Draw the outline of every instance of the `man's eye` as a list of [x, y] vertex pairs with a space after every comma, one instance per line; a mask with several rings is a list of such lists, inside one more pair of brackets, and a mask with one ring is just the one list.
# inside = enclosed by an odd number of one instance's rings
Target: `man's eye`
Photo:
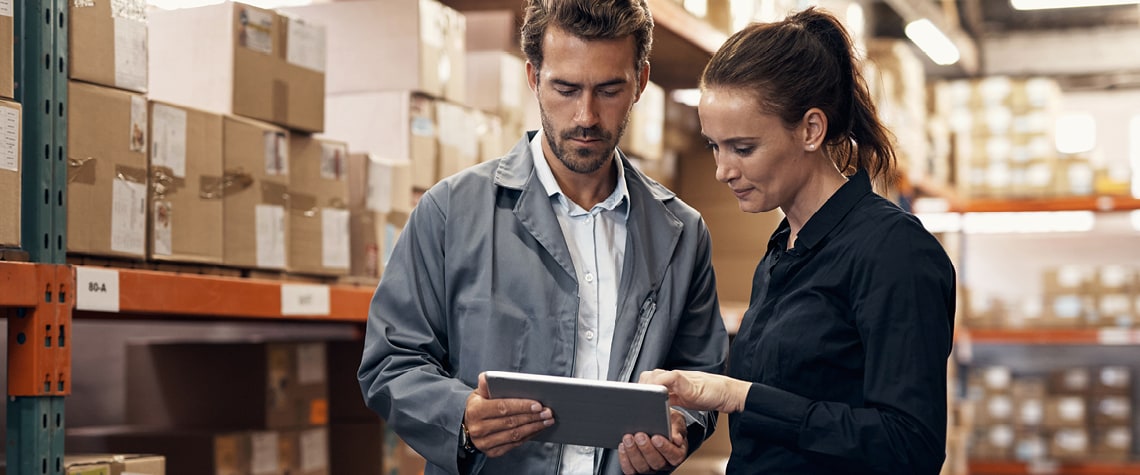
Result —
[[573, 94], [574, 94], [575, 90], [571, 89], [556, 89], [556, 92], [563, 96], [569, 96]]
[[620, 90], [618, 89], [612, 89], [608, 90], [604, 89], [600, 91], [599, 90], [599, 94], [605, 97], [613, 97], [617, 96], [620, 92]]

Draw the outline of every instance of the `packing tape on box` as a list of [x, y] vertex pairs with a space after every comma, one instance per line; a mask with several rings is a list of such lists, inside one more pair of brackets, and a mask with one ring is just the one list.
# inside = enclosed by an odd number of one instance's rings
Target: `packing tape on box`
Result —
[[294, 192], [288, 195], [290, 209], [301, 213], [306, 217], [315, 217], [319, 212], [317, 197], [313, 194], [299, 193]]
[[235, 193], [246, 189], [252, 186], [253, 182], [252, 175], [240, 168], [233, 170], [227, 170], [222, 178], [218, 181], [208, 180], [204, 176], [200, 186], [200, 197], [207, 199], [218, 199], [223, 198], [229, 193]]
[[262, 204], [275, 205], [288, 209], [288, 204], [290, 200], [290, 196], [287, 190], [287, 186], [283, 184], [266, 181], [262, 181], [260, 187], [261, 188]]
[[151, 175], [151, 187], [156, 200], [161, 200], [167, 196], [175, 194], [179, 190], [185, 187], [187, 180], [175, 176], [173, 172], [172, 168], [164, 166], [152, 166]]
[[69, 158], [68, 163], [68, 183], [76, 183], [92, 185], [96, 182], [96, 166], [97, 160], [93, 157], [86, 157], [82, 158]]
[[288, 118], [289, 86], [287, 82], [279, 79], [274, 79], [272, 87], [272, 115], [276, 124], [285, 124]]
[[219, 199], [224, 198], [225, 178], [221, 176], [205, 175], [200, 177], [199, 184], [199, 197], [202, 199]]
[[116, 179], [142, 184], [147, 184], [147, 171], [142, 168], [133, 167], [121, 165], [115, 165]]

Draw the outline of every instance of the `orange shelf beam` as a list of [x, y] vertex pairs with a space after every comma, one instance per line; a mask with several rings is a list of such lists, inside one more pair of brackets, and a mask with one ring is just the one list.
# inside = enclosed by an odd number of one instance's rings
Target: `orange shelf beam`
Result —
[[1140, 330], [1109, 328], [1096, 328], [1092, 329], [970, 329], [963, 332], [972, 344], [1030, 344], [1065, 345], [1140, 345]]
[[0, 262], [0, 307], [34, 307], [43, 301], [46, 288], [40, 288], [40, 268], [46, 265], [22, 262]]
[[1140, 199], [1128, 197], [1114, 196], [1089, 196], [1087, 197], [1077, 197], [1042, 199], [1026, 199], [1022, 200], [1006, 199], [976, 199], [966, 201], [954, 211], [963, 212], [1016, 212], [1057, 211], [1124, 211], [1140, 209]]
[[[118, 272], [119, 304], [118, 315], [141, 315], [148, 318], [185, 317], [260, 319], [272, 319], [337, 322], [365, 322], [373, 288], [333, 285], [328, 286], [328, 315], [284, 314], [282, 308], [282, 289], [284, 285], [295, 283], [270, 280], [250, 279], [129, 269], [110, 269]], [[108, 313], [82, 309], [77, 311], [79, 316], [97, 318]]]
[[1017, 462], [989, 461], [970, 461], [969, 466], [969, 474], [974, 475], [1140, 475], [1140, 464], [1127, 462], [1081, 462], [1033, 465]]

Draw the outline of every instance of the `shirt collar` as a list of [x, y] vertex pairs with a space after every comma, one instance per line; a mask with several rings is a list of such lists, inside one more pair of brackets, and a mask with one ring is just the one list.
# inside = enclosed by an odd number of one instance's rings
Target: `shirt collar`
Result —
[[[534, 166], [536, 175], [549, 197], [556, 198], [565, 211], [575, 216], [574, 210], [581, 208], [566, 198], [555, 178], [549, 164], [546, 160], [542, 146], [542, 142], [544, 135], [543, 131], [539, 130], [530, 141], [531, 152], [534, 158]], [[623, 167], [617, 158], [618, 154], [615, 148], [613, 163], [617, 171], [617, 182], [614, 190], [607, 199], [594, 206], [610, 211], [622, 206], [623, 216], [628, 216], [628, 209], [629, 195]]]
[[848, 177], [848, 181], [827, 200], [822, 207], [811, 216], [800, 231], [796, 240], [795, 247], [802, 245], [807, 249], [813, 248], [836, 227], [864, 196], [872, 192], [868, 173], [864, 170], [859, 170], [855, 175]]

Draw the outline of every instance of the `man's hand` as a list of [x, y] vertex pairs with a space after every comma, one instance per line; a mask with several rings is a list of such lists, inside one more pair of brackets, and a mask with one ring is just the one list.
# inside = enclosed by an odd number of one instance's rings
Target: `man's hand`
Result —
[[464, 422], [473, 445], [489, 457], [498, 457], [517, 447], [534, 435], [554, 423], [552, 412], [536, 401], [525, 399], [490, 399], [485, 376], [480, 373], [478, 387], [467, 397]]
[[651, 437], [644, 433], [626, 434], [618, 449], [620, 464], [625, 475], [651, 473], [673, 468], [681, 464], [686, 458], [688, 453], [687, 432], [684, 416], [680, 412], [670, 409], [671, 433], [668, 438], [659, 434]]

